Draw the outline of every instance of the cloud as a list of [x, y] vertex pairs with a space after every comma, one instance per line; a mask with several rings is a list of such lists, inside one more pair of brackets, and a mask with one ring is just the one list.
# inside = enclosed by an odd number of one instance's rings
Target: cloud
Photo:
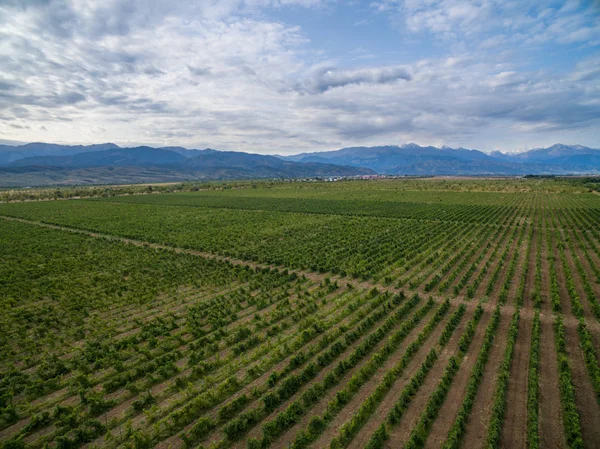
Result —
[[55, 101], [59, 104], [65, 104], [70, 105], [85, 101], [86, 97], [83, 95], [77, 92], [67, 92], [56, 97]]
[[[495, 139], [504, 144], [517, 145], [530, 138], [559, 139], [570, 134], [584, 136], [586, 132], [593, 133], [600, 125], [600, 90], [594, 81], [586, 79], [576, 82], [569, 81], [571, 73], [558, 77], [552, 73], [499, 71], [495, 64], [486, 64], [466, 58], [459, 64], [446, 60], [423, 60], [411, 67], [412, 81], [403, 84], [354, 85], [328, 91], [326, 95], [305, 97], [302, 106], [310, 109], [312, 121], [320, 130], [322, 135], [339, 136], [342, 141], [354, 144], [363, 142], [367, 144], [412, 141], [424, 143], [443, 143], [489, 147], [490, 141]], [[590, 63], [578, 68], [580, 72], [590, 70], [594, 65]]]
[[[458, 42], [469, 47], [483, 46], [483, 48], [503, 44], [510, 45], [535, 45], [552, 42], [562, 44], [578, 43], [595, 46], [600, 45], [600, 9], [597, 2], [557, 2], [541, 2], [533, 0], [525, 0], [517, 2], [509, 0], [432, 0], [428, 1], [408, 0], [379, 0], [372, 3], [371, 7], [378, 12], [389, 15], [395, 23], [401, 24], [402, 30], [408, 33], [427, 34], [439, 40]], [[477, 37], [483, 36], [483, 44]]]
[[211, 75], [211, 71], [210, 67], [193, 67], [188, 65], [187, 67], [189, 71], [192, 75], [199, 76]]
[[[0, 136], [6, 140], [24, 141], [47, 140], [76, 143], [97, 143], [99, 138], [124, 144], [178, 145], [277, 153], [337, 148], [345, 145], [413, 142], [487, 147], [492, 141], [514, 145], [539, 139], [575, 140], [592, 146], [600, 132], [600, 54], [589, 48], [596, 32], [593, 13], [580, 4], [560, 13], [560, 7], [517, 2], [442, 0], [377, 2], [363, 20], [375, 23], [383, 17], [394, 17], [396, 42], [384, 42], [386, 49], [402, 49], [396, 60], [359, 38], [348, 47], [361, 48], [360, 52], [334, 53], [303, 29], [270, 13], [286, 8], [322, 8], [330, 3], [313, 0], [167, 0], [148, 3], [125, 0], [83, 1], [58, 0], [13, 2], [0, 5]], [[585, 57], [562, 67], [537, 67], [535, 57], [543, 44], [585, 47]], [[524, 48], [534, 48], [535, 54], [514, 54]], [[357, 56], [368, 55], [371, 59], [358, 61]]]
[[386, 84], [393, 83], [399, 80], [410, 81], [412, 77], [406, 69], [402, 67], [378, 67], [349, 70], [341, 70], [329, 67], [318, 67], [311, 75], [308, 79], [304, 80], [299, 87], [299, 90], [314, 93], [322, 93], [337, 87], [342, 87], [354, 84]]

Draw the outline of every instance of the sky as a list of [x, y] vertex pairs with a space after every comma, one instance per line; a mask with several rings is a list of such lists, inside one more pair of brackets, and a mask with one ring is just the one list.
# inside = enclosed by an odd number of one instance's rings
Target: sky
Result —
[[41, 142], [80, 144], [111, 142], [124, 146], [143, 145], [236, 150], [267, 154], [290, 154], [355, 146], [417, 144], [511, 151], [549, 146], [559, 142], [600, 148], [600, 1], [480, 0], [164, 0], [0, 0], [0, 143]]

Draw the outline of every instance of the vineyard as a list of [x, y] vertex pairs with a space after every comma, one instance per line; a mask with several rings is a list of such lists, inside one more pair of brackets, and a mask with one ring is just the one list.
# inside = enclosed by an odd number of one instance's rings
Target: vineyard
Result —
[[431, 179], [296, 183], [252, 182], [161, 192], [145, 189], [103, 195], [99, 188], [87, 198], [54, 200], [44, 193], [35, 201], [0, 203], [0, 449], [97, 449], [440, 448], [598, 448], [600, 437], [600, 196], [584, 183], [550, 179], [443, 180]]

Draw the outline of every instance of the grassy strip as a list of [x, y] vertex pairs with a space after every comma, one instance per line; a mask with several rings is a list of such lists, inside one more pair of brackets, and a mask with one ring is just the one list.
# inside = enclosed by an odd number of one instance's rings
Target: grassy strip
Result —
[[527, 445], [529, 449], [539, 449], [539, 378], [540, 356], [540, 336], [541, 332], [539, 311], [535, 311], [532, 327], [532, 335], [530, 352], [528, 381], [527, 394]]
[[575, 400], [575, 388], [573, 384], [570, 366], [566, 349], [566, 342], [564, 334], [564, 326], [561, 314], [555, 316], [554, 328], [559, 372], [559, 387], [563, 411], [566, 439], [569, 447], [577, 449], [584, 447], [581, 431], [580, 419]]
[[509, 329], [508, 339], [503, 361], [498, 377], [494, 398], [494, 402], [486, 442], [486, 447], [490, 449], [499, 447], [502, 433], [502, 426], [504, 419], [509, 382], [510, 372], [514, 350], [519, 328], [519, 321], [520, 311], [518, 308], [514, 314]]
[[[579, 449], [584, 447], [581, 431], [580, 417], [577, 408], [575, 400], [575, 386], [573, 385], [572, 374], [566, 347], [566, 342], [560, 302], [560, 297], [556, 275], [556, 271], [552, 256], [548, 256], [551, 269], [550, 271], [552, 308], [554, 313], [554, 329], [557, 358], [559, 374], [559, 387], [561, 402], [563, 410], [564, 431], [567, 443], [570, 448]], [[548, 231], [547, 236], [548, 247], [552, 249], [552, 242], [551, 233]]]

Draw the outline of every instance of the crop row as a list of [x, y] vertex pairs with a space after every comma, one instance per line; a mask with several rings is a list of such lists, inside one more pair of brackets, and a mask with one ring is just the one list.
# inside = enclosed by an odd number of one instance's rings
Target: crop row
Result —
[[[342, 425], [339, 431], [339, 435], [333, 438], [330, 444], [330, 449], [334, 449], [347, 447], [353, 438], [369, 419], [378, 405], [388, 393], [398, 378], [403, 374], [405, 369], [449, 308], [449, 303], [445, 302], [438, 310], [426, 326], [412, 343], [408, 345], [399, 361], [389, 370], [385, 374], [382, 380], [372, 393], [365, 399], [351, 419]], [[441, 350], [449, 341], [455, 329], [456, 329], [466, 310], [465, 306], [461, 305], [451, 316], [441, 335], [437, 345]], [[433, 356], [428, 355], [427, 360]], [[433, 348], [432, 351], [437, 354]]]
[[502, 433], [502, 426], [506, 407], [511, 365], [515, 346], [519, 328], [520, 309], [518, 307], [514, 314], [508, 331], [507, 344], [505, 351], [503, 360], [498, 372], [496, 387], [493, 401], [492, 412], [487, 432], [486, 443], [486, 448], [498, 448], [500, 445], [500, 440]]
[[[71, 201], [62, 203], [59, 212], [53, 203], [8, 204], [0, 206], [0, 213], [82, 229], [162, 244], [205, 251], [260, 262], [364, 278], [376, 277], [390, 266], [403, 259], [406, 254], [413, 253], [415, 247], [436, 237], [448, 225], [402, 219], [350, 217], [248, 210], [206, 209], [196, 207], [160, 206], [142, 204], [104, 203], [96, 201]], [[511, 209], [502, 208], [495, 221]], [[474, 227], [494, 225], [475, 223]], [[463, 214], [470, 215], [471, 211], [465, 210]]]
[[[305, 332], [300, 328], [300, 334], [295, 336], [291, 342], [287, 343], [282, 342], [279, 346], [280, 350], [274, 351], [272, 347], [265, 346], [265, 350], [269, 351], [272, 355], [267, 359], [262, 359], [256, 367], [248, 369], [244, 378], [232, 385], [228, 384], [228, 380], [221, 384], [224, 387], [229, 388], [228, 393], [216, 394], [211, 389], [205, 392], [199, 391], [192, 397], [188, 397], [178, 409], [172, 411], [158, 422], [163, 430], [160, 434], [147, 437], [154, 439], [161, 439], [173, 434], [194, 420], [202, 413], [222, 401], [228, 396], [238, 391], [260, 376], [271, 366], [283, 358], [296, 353], [308, 342]], [[386, 298], [384, 294], [380, 300], [373, 300], [373, 296], [369, 296], [371, 304], [369, 307], [376, 312], [363, 320], [360, 329], [367, 329], [383, 317], [389, 313], [389, 307], [380, 308], [379, 306], [386, 304]], [[335, 339], [343, 335], [346, 330], [345, 327], [337, 328], [333, 327], [331, 332], [327, 332], [315, 347], [310, 349], [309, 353], [323, 349], [334, 343], [331, 347], [335, 354], [339, 353]], [[290, 367], [280, 374], [289, 373], [299, 366], [303, 364], [303, 358], [297, 353], [290, 361]], [[402, 297], [398, 296], [391, 304], [398, 304]], [[361, 335], [354, 332], [346, 336], [346, 341], [354, 335]], [[322, 324], [327, 327], [334, 325], [335, 321]], [[357, 309], [353, 307], [347, 310], [351, 313]], [[359, 322], [364, 315], [359, 313], [359, 320], [354, 322]]]
[[[334, 370], [329, 372], [321, 382], [314, 383], [302, 394], [300, 398], [290, 404], [284, 411], [279, 413], [275, 418], [265, 422], [262, 426], [262, 432], [263, 436], [259, 439], [248, 439], [248, 448], [262, 447], [261, 448], [269, 447], [272, 442], [293, 425], [309, 410], [310, 406], [320, 400], [324, 393], [339, 383], [347, 372], [358, 364], [393, 327], [398, 320], [390, 319], [366, 340], [356, 348], [350, 356], [338, 364]], [[393, 353], [408, 334], [434, 305], [434, 301], [430, 300], [420, 309], [403, 325], [389, 337], [385, 345], [372, 356], [368, 363], [363, 366], [364, 370], [359, 370], [354, 378], [354, 383], [361, 383], [365, 377], [371, 375], [372, 371], [378, 367]], [[419, 296], [414, 296], [410, 303], [415, 305], [419, 300]], [[345, 396], [335, 396], [340, 401], [346, 401]]]
[[[567, 343], [565, 335], [558, 283], [556, 277], [556, 270], [552, 260], [552, 256], [549, 256], [549, 262], [551, 267], [550, 274], [551, 283], [550, 290], [554, 320], [553, 326], [554, 330], [557, 360], [559, 375], [559, 389], [562, 408], [565, 434], [566, 440], [569, 447], [578, 449], [584, 447], [581, 431], [580, 417], [575, 400], [575, 388], [572, 378], [572, 371], [567, 350]], [[552, 243], [551, 232], [547, 233], [548, 248], [553, 248]]]
[[481, 313], [474, 315], [462, 335], [458, 343], [458, 348], [455, 354], [450, 357], [445, 368], [441, 378], [426, 404], [425, 409], [422, 413], [416, 425], [412, 430], [408, 439], [403, 447], [411, 449], [424, 447], [431, 428], [439, 413], [456, 375], [473, 340], [477, 326], [481, 318]]
[[500, 318], [500, 308], [497, 306], [488, 324], [478, 356], [468, 381], [467, 389], [462, 403], [457, 416], [448, 434], [448, 436], [443, 446], [446, 449], [457, 449], [460, 445], [470, 418], [471, 413], [479, 387], [483, 378], [484, 370], [489, 358], [489, 353], [492, 348], [494, 341]]

